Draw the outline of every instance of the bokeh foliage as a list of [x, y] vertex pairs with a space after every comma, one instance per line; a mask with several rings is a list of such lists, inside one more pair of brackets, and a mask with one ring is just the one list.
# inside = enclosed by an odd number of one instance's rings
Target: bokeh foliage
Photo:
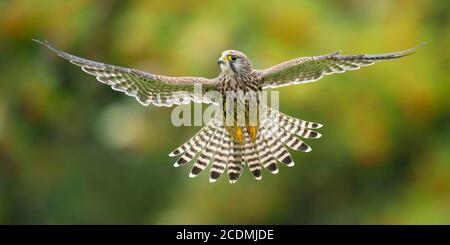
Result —
[[[119, 223], [156, 224], [191, 224], [266, 223], [291, 224], [450, 223], [450, 131], [449, 2], [445, 0], [305, 1], [161, 1], [4, 1], [0, 2], [0, 167], [0, 223], [25, 224]], [[198, 128], [186, 127], [176, 128], [170, 124], [170, 109], [151, 106], [144, 108], [132, 98], [111, 90], [77, 68], [29, 40], [33, 38], [45, 39], [60, 48], [80, 56], [113, 64], [137, 68], [159, 74], [215, 77], [218, 72], [216, 59], [224, 49], [237, 49], [246, 53], [257, 68], [263, 68], [293, 57], [323, 54], [341, 50], [346, 54], [386, 52], [410, 48], [424, 41], [428, 42], [417, 54], [401, 60], [384, 62], [361, 70], [327, 77], [316, 83], [281, 88], [281, 110], [289, 115], [325, 124], [322, 139], [308, 141], [313, 148], [310, 154], [292, 153], [297, 165], [291, 169], [284, 167], [276, 177], [265, 172], [262, 182], [256, 182], [247, 170], [237, 184], [230, 185], [224, 176], [216, 184], [209, 184], [205, 173], [194, 179], [187, 178], [189, 167], [174, 169], [167, 153], [190, 137]]]

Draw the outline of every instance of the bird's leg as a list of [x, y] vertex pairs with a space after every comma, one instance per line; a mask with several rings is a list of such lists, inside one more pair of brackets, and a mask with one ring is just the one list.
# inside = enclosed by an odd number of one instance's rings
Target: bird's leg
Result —
[[243, 144], [244, 142], [244, 135], [241, 127], [237, 126], [232, 126], [234, 127], [226, 127], [226, 128], [228, 132], [239, 144]]
[[257, 128], [259, 127], [255, 126], [247, 126], [247, 130], [250, 136], [251, 141], [254, 142], [256, 141], [257, 135]]
[[241, 144], [245, 143], [244, 142], [243, 132], [241, 127], [237, 126], [236, 125], [234, 132], [234, 138]]
[[[259, 125], [259, 115], [257, 114], [256, 120], [253, 120], [251, 116], [249, 116], [247, 124], [247, 131], [249, 134], [251, 141], [254, 142], [256, 141]], [[257, 113], [259, 113], [258, 111]]]

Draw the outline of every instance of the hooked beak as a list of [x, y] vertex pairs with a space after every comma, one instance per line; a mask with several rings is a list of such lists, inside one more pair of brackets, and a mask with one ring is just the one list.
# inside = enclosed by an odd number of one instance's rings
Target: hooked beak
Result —
[[227, 62], [226, 58], [224, 58], [223, 56], [221, 57], [217, 60], [217, 64], [221, 65], [222, 64], [226, 64], [226, 60]]
[[221, 57], [217, 60], [217, 64], [221, 66], [221, 69], [224, 69], [224, 67], [228, 67], [229, 68], [235, 73], [237, 72], [232, 62], [228, 61], [228, 59], [227, 58], [222, 56], [223, 57]]

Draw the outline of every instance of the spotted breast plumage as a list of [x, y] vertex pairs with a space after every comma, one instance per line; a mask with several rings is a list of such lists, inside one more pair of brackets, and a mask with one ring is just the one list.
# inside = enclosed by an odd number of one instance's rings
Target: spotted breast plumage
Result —
[[[397, 59], [414, 53], [418, 47], [402, 51], [382, 54], [342, 55], [338, 52], [326, 55], [296, 58], [262, 70], [254, 69], [250, 61], [244, 53], [234, 50], [224, 51], [217, 62], [221, 69], [219, 76], [212, 79], [197, 77], [173, 77], [157, 75], [133, 69], [110, 65], [78, 57], [59, 50], [45, 42], [34, 40], [50, 49], [60, 56], [79, 66], [87, 73], [96, 76], [97, 80], [117, 90], [134, 97], [143, 105], [169, 106], [190, 103], [191, 101], [201, 103], [213, 103], [221, 105], [223, 113], [213, 118], [198, 132], [191, 138], [168, 155], [178, 158], [173, 166], [179, 167], [193, 162], [189, 177], [194, 177], [211, 165], [209, 176], [210, 181], [215, 182], [226, 170], [230, 183], [235, 183], [242, 174], [246, 164], [256, 180], [262, 179], [262, 168], [274, 174], [278, 173], [278, 163], [291, 167], [294, 166], [294, 161], [287, 148], [307, 153], [312, 149], [301, 139], [314, 139], [322, 137], [316, 130], [323, 126], [318, 123], [302, 120], [289, 116], [261, 103], [260, 93], [265, 89], [316, 81], [326, 75], [353, 70], [384, 60]], [[255, 121], [251, 119], [251, 109], [253, 105], [257, 110]], [[239, 107], [243, 111], [243, 122], [239, 123]], [[228, 103], [229, 94], [234, 94], [232, 103]], [[195, 90], [197, 86], [201, 88], [200, 93]], [[220, 99], [211, 94], [219, 94]]]

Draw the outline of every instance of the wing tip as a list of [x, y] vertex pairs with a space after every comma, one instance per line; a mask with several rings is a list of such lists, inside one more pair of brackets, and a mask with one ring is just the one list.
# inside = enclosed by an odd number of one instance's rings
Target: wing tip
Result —
[[418, 45], [417, 46], [410, 49], [409, 49], [402, 51], [398, 52], [398, 56], [397, 54], [396, 58], [399, 58], [411, 55], [415, 53], [416, 53], [417, 50], [425, 45], [426, 45], [426, 41], [424, 41]]
[[49, 49], [55, 52], [58, 52], [58, 50], [52, 46], [50, 44], [47, 40], [42, 41], [38, 39], [32, 38], [31, 41], [35, 42], [43, 46], [44, 46]]
[[44, 40], [45, 41], [42, 41], [38, 39], [32, 38], [31, 41], [33, 41], [43, 45], [48, 45], [48, 41]]
[[386, 60], [402, 58], [416, 53], [417, 50], [426, 44], [426, 42], [424, 41], [415, 47], [408, 49], [400, 51], [382, 54], [365, 55], [365, 57], [371, 60]]
[[427, 43], [427, 41], [422, 41], [421, 43], [414, 48], [412, 49], [418, 49], [426, 45]]
[[75, 56], [74, 56], [58, 49], [53, 46], [46, 40], [42, 41], [37, 39], [32, 38], [34, 39], [30, 39], [33, 41], [40, 44], [45, 47], [57, 54], [59, 56], [70, 61], [70, 62], [75, 64], [76, 65], [80, 65], [75, 63], [74, 62], [74, 58], [80, 58]]

